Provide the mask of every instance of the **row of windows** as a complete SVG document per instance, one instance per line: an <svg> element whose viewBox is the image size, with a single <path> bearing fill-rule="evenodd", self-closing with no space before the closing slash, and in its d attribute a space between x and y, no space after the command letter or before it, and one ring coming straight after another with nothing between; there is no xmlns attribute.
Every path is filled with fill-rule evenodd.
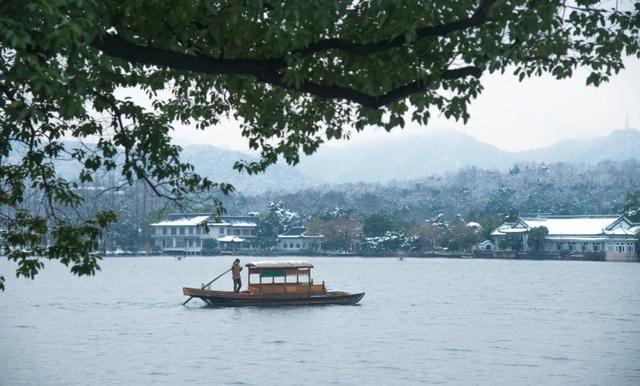
<svg viewBox="0 0 640 386"><path fill-rule="evenodd" d="M286 249L294 249L292 248L298 249L303 248L307 248L307 243L283 243L282 246Z"/></svg>
<svg viewBox="0 0 640 386"><path fill-rule="evenodd" d="M192 235L200 235L203 233L203 229L200 227L162 227L162 234L165 235L187 235L185 234Z"/></svg>
<svg viewBox="0 0 640 386"><path fill-rule="evenodd" d="M590 243L584 242L586 243L569 242L565 243L557 242L556 245L556 250L560 251L561 250L577 251L588 252L598 252L603 250L603 247L601 243Z"/></svg>
<svg viewBox="0 0 640 386"><path fill-rule="evenodd" d="M225 250L250 249L254 249L258 248L257 244L248 243L244 242L245 243L218 243L218 248Z"/></svg>
<svg viewBox="0 0 640 386"><path fill-rule="evenodd" d="M161 239L160 242L162 247L174 248L195 247L200 247L203 242L199 239L176 239L174 244L174 239L170 238L165 239Z"/></svg>
<svg viewBox="0 0 640 386"><path fill-rule="evenodd" d="M165 248L174 248L197 247L202 247L202 240L197 238L188 239L176 238L178 239L168 238L161 238L156 241L156 245L161 246ZM219 243L218 247L224 249L238 248L237 243L236 245L227 243ZM256 246L251 243L242 243L242 248L254 249Z"/></svg>
<svg viewBox="0 0 640 386"><path fill-rule="evenodd" d="M219 228L219 235L224 235L225 233L225 229L226 229L227 235L245 236L254 235L255 235L255 229L239 229L223 228Z"/></svg>
<svg viewBox="0 0 640 386"><path fill-rule="evenodd" d="M607 251L612 252L620 252L618 253L627 252L634 252L635 248L633 243L628 242L626 243L620 242L618 243L608 243L607 247Z"/></svg>
<svg viewBox="0 0 640 386"><path fill-rule="evenodd" d="M583 252L594 252L605 251L605 246L601 243L582 243L572 242L562 243L558 242L556 245L556 250L582 251ZM618 242L616 243L606 243L606 251L611 252L635 252L635 247L633 242Z"/></svg>
<svg viewBox="0 0 640 386"><path fill-rule="evenodd" d="M205 233L202 227L162 227L162 235L200 235ZM226 230L226 234L229 235L246 236L255 235L255 229L236 229L220 227L219 230L219 235L224 235Z"/></svg>

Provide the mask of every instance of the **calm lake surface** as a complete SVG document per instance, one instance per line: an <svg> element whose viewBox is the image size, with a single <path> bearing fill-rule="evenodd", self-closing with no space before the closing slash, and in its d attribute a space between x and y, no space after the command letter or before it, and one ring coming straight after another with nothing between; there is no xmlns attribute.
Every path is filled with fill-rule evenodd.
<svg viewBox="0 0 640 386"><path fill-rule="evenodd" d="M285 385L316 384L327 385L422 384L477 385L640 385L640 264L624 263L422 259L311 258L315 282L325 280L329 288L367 292L360 306L332 306L289 308L206 308L197 298L184 307L181 286L198 286L229 268L232 257L191 257L179 262L169 257L105 258L102 272L91 278L75 278L58 263L50 263L35 281L14 278L15 265L0 258L0 273L9 278L6 293L0 293L0 385L201 385L227 384L246 385L271 384ZM224 277L215 283L222 289L232 289L231 277Z"/></svg>

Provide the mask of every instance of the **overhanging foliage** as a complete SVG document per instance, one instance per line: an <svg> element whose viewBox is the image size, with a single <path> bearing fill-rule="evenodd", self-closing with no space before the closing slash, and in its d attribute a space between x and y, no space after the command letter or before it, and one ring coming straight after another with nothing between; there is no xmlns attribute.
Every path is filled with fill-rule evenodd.
<svg viewBox="0 0 640 386"><path fill-rule="evenodd" d="M256 174L283 157L290 164L297 164L301 153L312 154L324 140L349 136L349 130L362 130L369 126L381 126L388 130L404 125L405 116L425 125L434 109L451 118L468 120L467 105L483 90L479 77L485 73L512 71L521 78L549 73L559 79L569 77L579 65L592 70L586 83L597 85L622 68L622 55L638 55L639 3L632 3L632 9L616 9L593 0L564 1L498 0L430 1L293 1L7 0L0 3L0 201L6 255L19 263L18 275L33 277L43 265L36 257L58 259L80 274L93 274L98 266L91 251L100 233L114 220L107 207L86 219L72 214L82 198L75 191L77 184L91 182L94 171L119 169L125 184L140 180L156 194L176 201L191 193L209 190L232 191L231 185L202 178L180 159L180 148L170 144L173 123L192 123L202 130L217 124L222 117L232 116L239 121L251 148L260 152L259 161L236 163L236 169ZM60 178L51 160L60 158L80 162L85 167L75 182ZM42 192L42 212L25 212L20 209L31 188ZM148 107L121 96L121 89L140 89L152 101ZM62 139L98 140L96 149L66 148ZM5 161L18 147L23 154L17 164ZM123 160L117 161L118 149L122 149Z"/></svg>

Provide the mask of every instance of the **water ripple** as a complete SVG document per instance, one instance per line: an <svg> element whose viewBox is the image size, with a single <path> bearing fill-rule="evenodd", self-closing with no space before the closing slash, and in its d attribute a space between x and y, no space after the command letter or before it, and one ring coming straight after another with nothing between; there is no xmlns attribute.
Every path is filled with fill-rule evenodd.
<svg viewBox="0 0 640 386"><path fill-rule="evenodd" d="M163 257L104 259L102 272L88 280L70 277L67 270L53 266L34 281L7 280L11 296L0 295L0 385L211 385L292 385L309 384L338 385L396 385L447 384L451 385L592 384L631 386L640 385L640 324L638 280L640 264L623 264L561 262L485 261L429 259L407 259L408 265L385 259L333 258L312 259L318 279L327 280L333 288L368 292L360 307L212 308L193 301L184 308L181 287L228 269L226 258L192 257L177 265ZM0 273L12 268L0 258ZM230 289L232 283L220 281L221 289Z"/></svg>

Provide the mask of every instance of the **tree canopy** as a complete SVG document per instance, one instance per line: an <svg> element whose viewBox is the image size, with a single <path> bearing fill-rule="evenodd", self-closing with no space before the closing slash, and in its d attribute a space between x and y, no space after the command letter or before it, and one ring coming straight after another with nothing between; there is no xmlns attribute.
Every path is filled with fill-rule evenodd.
<svg viewBox="0 0 640 386"><path fill-rule="evenodd" d="M632 221L636 222L640 222L640 188L626 193L623 205L622 212L625 215Z"/></svg>
<svg viewBox="0 0 640 386"><path fill-rule="evenodd" d="M85 218L72 213L82 200L75 187L91 181L97 170L119 170L124 184L142 180L154 193L176 201L193 192L208 190L232 191L233 186L198 176L190 165L180 160L180 148L170 143L173 123L190 123L205 131L227 116L238 120L250 147L261 154L257 161L237 162L236 169L255 174L280 159L296 165L301 153L312 154L322 142L376 125L388 130L403 126L406 118L426 125L434 110L456 119L468 120L467 106L482 90L482 74L509 71L521 78L549 73L559 79L570 77L578 66L591 70L586 82L596 86L623 68L623 55L639 55L640 2L624 8L592 0L565 0L359 1L348 0L310 1L49 0L3 0L0 5L0 199L5 254L18 263L18 275L32 277L44 266L41 257L59 260L77 274L92 274L100 267L92 251L100 234L115 219L111 210L99 210ZM85 167L76 180L61 178L52 160L67 158ZM41 191L42 211L35 212L21 209L30 189ZM147 94L148 105L125 97L127 88ZM93 147L70 147L63 141L70 138L98 143ZM14 152L21 154L16 162L7 161Z"/></svg>
<svg viewBox="0 0 640 386"><path fill-rule="evenodd" d="M527 240L528 246L536 252L540 252L543 251L544 243L545 239L549 232L547 227L543 226L537 226L539 227L534 227L529 230L529 234Z"/></svg>
<svg viewBox="0 0 640 386"><path fill-rule="evenodd" d="M363 224L363 231L364 235L368 237L372 237L381 236L388 232L393 231L397 231L399 227L391 219L386 216L382 214L371 214L364 219Z"/></svg>
<svg viewBox="0 0 640 386"><path fill-rule="evenodd" d="M301 219L298 213L288 210L282 202L271 202L268 207L265 213L261 214L258 218L256 232L256 242L262 249L270 249L277 245L277 236L286 232L291 228L301 225Z"/></svg>

